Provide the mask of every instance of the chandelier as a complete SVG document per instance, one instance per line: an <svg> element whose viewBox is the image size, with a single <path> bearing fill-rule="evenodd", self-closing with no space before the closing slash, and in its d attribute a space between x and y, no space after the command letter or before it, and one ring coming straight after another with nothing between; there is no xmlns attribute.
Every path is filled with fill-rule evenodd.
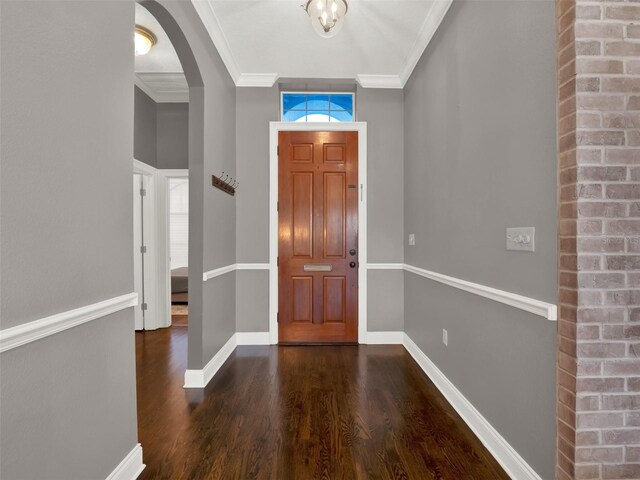
<svg viewBox="0 0 640 480"><path fill-rule="evenodd" d="M348 6L346 0L309 0L304 7L311 20L311 23L315 31L321 36L325 38L330 38L337 34L341 28L346 14L348 10Z"/></svg>

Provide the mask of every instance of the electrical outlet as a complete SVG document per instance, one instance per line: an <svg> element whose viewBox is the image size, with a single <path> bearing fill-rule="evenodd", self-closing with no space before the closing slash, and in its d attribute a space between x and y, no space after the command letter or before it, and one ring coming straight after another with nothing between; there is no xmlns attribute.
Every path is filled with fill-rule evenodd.
<svg viewBox="0 0 640 480"><path fill-rule="evenodd" d="M448 346L448 333L446 329L443 329L442 332L442 341L445 346Z"/></svg>
<svg viewBox="0 0 640 480"><path fill-rule="evenodd" d="M408 241L410 246L415 246L415 234L409 234L409 236Z"/></svg>

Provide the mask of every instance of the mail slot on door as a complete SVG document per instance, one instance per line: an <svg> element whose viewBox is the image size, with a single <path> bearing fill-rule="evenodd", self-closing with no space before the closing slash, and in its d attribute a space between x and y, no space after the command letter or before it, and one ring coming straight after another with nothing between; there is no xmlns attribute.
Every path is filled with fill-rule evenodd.
<svg viewBox="0 0 640 480"><path fill-rule="evenodd" d="M303 268L305 272L314 272L312 271L321 272L328 272L332 271L332 265L328 264L305 264Z"/></svg>

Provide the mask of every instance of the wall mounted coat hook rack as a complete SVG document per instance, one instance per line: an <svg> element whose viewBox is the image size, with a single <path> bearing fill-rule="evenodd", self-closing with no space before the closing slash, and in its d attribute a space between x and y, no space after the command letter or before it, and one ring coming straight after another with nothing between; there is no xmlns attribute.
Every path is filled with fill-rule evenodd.
<svg viewBox="0 0 640 480"><path fill-rule="evenodd" d="M212 175L212 183L213 187L217 188L230 195L235 197L235 192L240 183L231 178L231 181L228 181L230 175L227 175L223 171L220 177Z"/></svg>

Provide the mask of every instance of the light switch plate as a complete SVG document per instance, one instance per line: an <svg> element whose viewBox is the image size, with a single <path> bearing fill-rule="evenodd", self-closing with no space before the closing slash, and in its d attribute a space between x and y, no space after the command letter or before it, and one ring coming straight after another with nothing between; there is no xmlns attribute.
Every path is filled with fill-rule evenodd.
<svg viewBox="0 0 640 480"><path fill-rule="evenodd" d="M409 234L409 238L408 241L410 246L415 246L415 234Z"/></svg>
<svg viewBox="0 0 640 480"><path fill-rule="evenodd" d="M506 246L507 250L518 251L528 251L532 252L535 251L535 227L518 227L514 228L506 228Z"/></svg>

